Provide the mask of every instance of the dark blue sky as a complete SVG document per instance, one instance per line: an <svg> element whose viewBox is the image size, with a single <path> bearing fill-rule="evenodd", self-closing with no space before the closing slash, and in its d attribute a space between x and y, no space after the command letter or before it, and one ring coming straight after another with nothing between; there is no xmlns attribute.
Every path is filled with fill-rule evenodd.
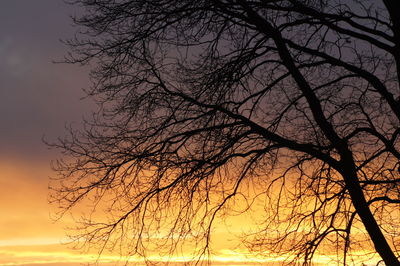
<svg viewBox="0 0 400 266"><path fill-rule="evenodd" d="M76 12L77 8L66 4L61 0L1 0L0 5L0 144L0 156L49 157L47 150L41 141L43 134L50 140L63 135L64 124L76 121L79 122L84 114L88 112L89 100L83 101L79 99L84 95L81 89L88 86L87 71L78 66L63 64L55 64L51 62L60 59L67 53L67 47L60 42L60 40L72 37L76 31L69 16Z"/></svg>

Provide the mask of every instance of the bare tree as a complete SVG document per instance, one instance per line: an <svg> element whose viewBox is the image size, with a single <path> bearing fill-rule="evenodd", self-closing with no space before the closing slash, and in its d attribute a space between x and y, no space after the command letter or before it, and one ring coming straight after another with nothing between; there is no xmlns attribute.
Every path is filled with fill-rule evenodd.
<svg viewBox="0 0 400 266"><path fill-rule="evenodd" d="M70 135L54 145L62 149L66 158L54 166L61 175L53 184L53 197L65 211L87 199L107 210L109 220L98 220L91 216L84 221L79 239L109 249L121 244L129 255L138 254L145 256L154 235L162 233L157 244L172 251L187 240L195 244L194 259L201 260L208 256L213 222L218 215L227 215L235 211L234 198L246 198L246 210L253 208L253 202L260 198L264 200L263 222L256 233L246 235L244 241L253 252L273 251L277 254L286 254L293 261L310 264L316 253L336 252L344 265L350 262L352 253L375 250L387 265L399 265L400 245L400 152L399 148L400 90L400 3L393 0L195 0L76 0L75 4L83 6L86 12L74 21L83 30L70 42L71 54L67 61L74 63L93 64L93 87L87 92L99 102L99 110L80 132L72 130Z"/></svg>

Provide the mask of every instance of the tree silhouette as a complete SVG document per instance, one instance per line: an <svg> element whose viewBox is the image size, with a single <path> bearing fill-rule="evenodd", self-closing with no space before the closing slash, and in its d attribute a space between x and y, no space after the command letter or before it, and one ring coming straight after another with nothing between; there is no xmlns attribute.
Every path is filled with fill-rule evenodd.
<svg viewBox="0 0 400 266"><path fill-rule="evenodd" d="M349 263L353 253L374 249L387 265L399 265L400 153L398 140L400 113L400 17L398 1L320 0L146 0L77 0L73 2L84 7L86 12L73 20L83 30L69 43L71 50L67 62L92 64L93 87L87 93L99 102L99 110L81 131L70 130L70 135L53 145L65 152L65 161L61 160L54 166L60 175L53 184L53 198L65 211L87 199L106 208L109 215L106 221L90 217L83 221L81 233L76 238L92 243L100 243L102 249L123 245L130 254L145 254L155 234L163 234L155 244L173 250L186 241L195 242L194 258L200 260L208 255L213 223L218 215L236 212L234 202L237 197L246 207L244 211L253 208L257 199L263 198L263 222L256 233L247 234L245 240L249 248L255 252L272 251L278 254L287 254L290 260L310 264L316 253L336 252L343 264Z"/></svg>

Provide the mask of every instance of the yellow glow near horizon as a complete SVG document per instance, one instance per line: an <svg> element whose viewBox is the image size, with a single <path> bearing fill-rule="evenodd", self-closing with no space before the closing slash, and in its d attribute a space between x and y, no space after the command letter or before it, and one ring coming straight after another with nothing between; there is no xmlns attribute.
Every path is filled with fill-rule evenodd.
<svg viewBox="0 0 400 266"><path fill-rule="evenodd" d="M92 253L88 253L84 254L77 250L74 250L67 246L54 244L50 245L41 245L37 242L32 246L23 245L11 246L0 246L0 265L30 265L39 264L41 265L63 263L69 264L74 263L92 263L96 262L100 265L104 265L108 264L115 265L128 261L137 265L144 265L142 258L137 256L130 257L130 259L122 258L118 255L108 254L104 254L99 259L98 254ZM273 256L269 257L255 256L243 250L237 249L220 249L210 258L210 262L214 265L280 265L285 261L287 262L284 257L277 257ZM169 265L180 265L192 261L192 257L183 255L177 256L167 256L163 257L156 255L150 255L147 260L163 264L163 262L169 262ZM334 258L327 256L316 255L315 261L315 265L327 265L331 263ZM378 258L370 261L371 265L376 265Z"/></svg>

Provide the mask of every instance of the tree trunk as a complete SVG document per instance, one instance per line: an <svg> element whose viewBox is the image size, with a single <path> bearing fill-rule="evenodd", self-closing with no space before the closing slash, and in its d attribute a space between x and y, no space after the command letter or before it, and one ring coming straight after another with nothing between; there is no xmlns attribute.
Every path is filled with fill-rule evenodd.
<svg viewBox="0 0 400 266"><path fill-rule="evenodd" d="M342 169L341 173L343 176L353 204L367 231L374 245L375 249L379 254L387 266L400 266L400 262L392 250L384 236L373 215L370 210L359 183L354 162L351 155L351 152L347 150L347 155L343 156L341 161Z"/></svg>

